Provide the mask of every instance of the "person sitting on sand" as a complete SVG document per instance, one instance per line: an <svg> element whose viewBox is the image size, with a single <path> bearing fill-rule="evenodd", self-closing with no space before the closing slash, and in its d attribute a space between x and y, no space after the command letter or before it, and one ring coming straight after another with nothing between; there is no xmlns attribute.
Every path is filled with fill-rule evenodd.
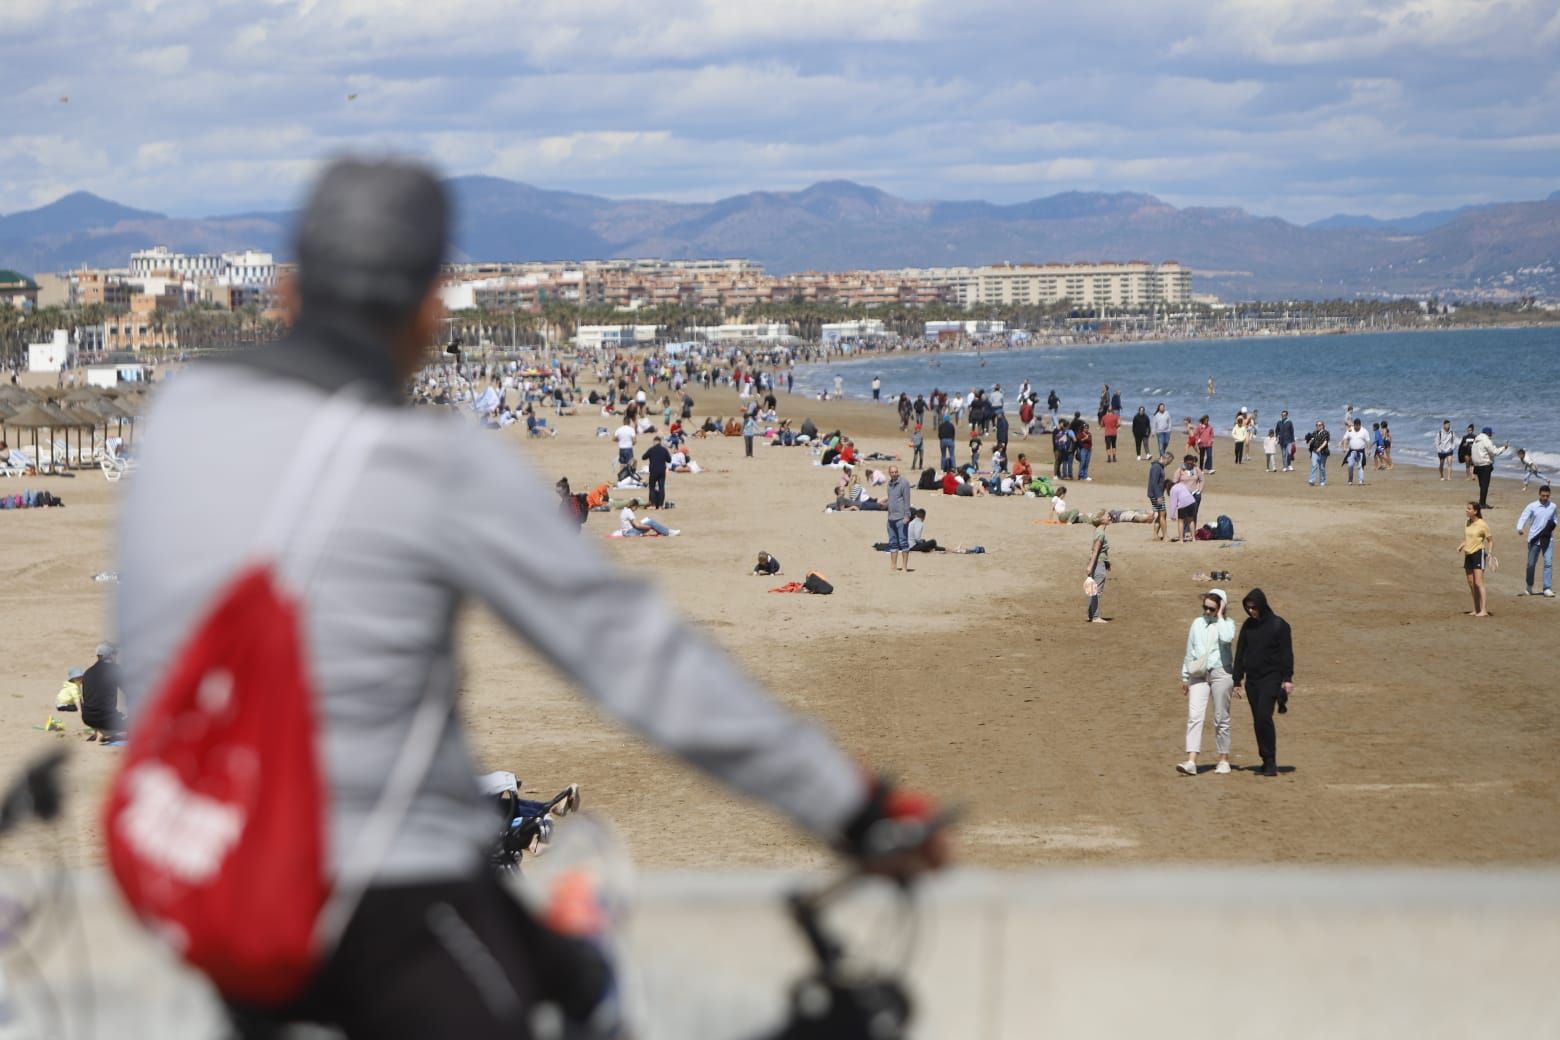
<svg viewBox="0 0 1560 1040"><path fill-rule="evenodd" d="M777 558L766 552L757 553L757 561L749 575L771 576L779 574L781 570L780 563Z"/></svg>
<svg viewBox="0 0 1560 1040"><path fill-rule="evenodd" d="M81 709L82 697L82 686L84 673L82 669L73 667L68 670L67 679L57 693L55 710L61 712L77 712Z"/></svg>
<svg viewBox="0 0 1560 1040"><path fill-rule="evenodd" d="M635 513L641 506L639 498L633 498L620 512L621 533L623 537L637 537L653 535L665 537L677 536L681 532L676 529L669 529L653 518L637 519Z"/></svg>
<svg viewBox="0 0 1560 1040"><path fill-rule="evenodd" d="M1033 479L1033 470L1025 453L1020 453L1012 467L1012 476L1019 487L1026 487Z"/></svg>
<svg viewBox="0 0 1560 1040"><path fill-rule="evenodd" d="M726 422L722 432L725 437L738 437L742 436L742 423L735 417L733 417Z"/></svg>

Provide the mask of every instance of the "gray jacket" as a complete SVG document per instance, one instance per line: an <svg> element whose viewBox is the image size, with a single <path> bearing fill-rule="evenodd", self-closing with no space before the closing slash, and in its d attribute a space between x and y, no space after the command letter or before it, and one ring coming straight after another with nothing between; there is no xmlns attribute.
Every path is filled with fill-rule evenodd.
<svg viewBox="0 0 1560 1040"><path fill-rule="evenodd" d="M703 636L685 626L648 583L618 574L561 519L552 496L498 436L442 410L396 408L381 385L380 411L392 420L368 458L308 594L305 638L321 722L320 747L328 784L332 865L340 869L395 764L416 706L425 694L453 703L458 686L453 627L462 602L479 600L591 697L645 736L740 790L768 802L820 837L834 838L865 799L865 782L855 764L817 728L782 709ZM218 594L250 556L266 508L299 452L301 434L328 396L320 386L238 365L191 367L162 391L148 420L140 468L127 489L120 525L117 615L126 697L133 718ZM498 819L477 795L475 763L460 725L452 722L378 876L383 883L465 877L481 867ZM483 768L525 768L524 761L484 763Z"/></svg>
<svg viewBox="0 0 1560 1040"><path fill-rule="evenodd" d="M888 482L887 488L886 504L888 520L903 520L908 518L910 513L911 487L906 477L902 474Z"/></svg>

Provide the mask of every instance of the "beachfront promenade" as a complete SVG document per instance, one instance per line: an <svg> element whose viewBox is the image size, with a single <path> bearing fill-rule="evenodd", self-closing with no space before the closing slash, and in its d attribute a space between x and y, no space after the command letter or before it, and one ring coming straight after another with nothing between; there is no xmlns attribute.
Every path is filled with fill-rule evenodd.
<svg viewBox="0 0 1560 1040"><path fill-rule="evenodd" d="M964 869L925 888L909 974L917 1010L916 1037L956 1040L1031 1040L1036 1037L1171 1038L1254 1031L1273 1038L1447 1038L1550 1035L1560 1008L1550 975L1560 956L1560 873L1553 871L1375 871L1201 868L1068 869L1002 873ZM780 1011L789 984L804 969L805 955L777 902L799 877L759 872L682 872L648 874L638 882L629 944L650 1009L645 1040L729 1040L760 1035ZM169 1040L206 1040L219 1034L217 1011L207 991L122 918L100 875L76 878L80 938L60 915L73 912L69 900L43 924L65 931L39 964L69 1037L82 1040L143 1036ZM846 907L841 928L877 966L898 966L904 925L885 892L867 892ZM40 1021L41 983L12 971L13 1021L0 1025L0 1040L31 1040L24 1024Z"/></svg>

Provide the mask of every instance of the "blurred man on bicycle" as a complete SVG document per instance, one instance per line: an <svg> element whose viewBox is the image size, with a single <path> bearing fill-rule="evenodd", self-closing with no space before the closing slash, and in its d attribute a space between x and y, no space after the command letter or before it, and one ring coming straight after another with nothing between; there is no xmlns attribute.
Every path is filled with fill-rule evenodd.
<svg viewBox="0 0 1560 1040"><path fill-rule="evenodd" d="M337 878L394 770L417 707L426 696L453 705L457 685L453 624L463 600L480 600L615 716L728 785L769 804L846 853L869 858L879 822L927 814L927 803L873 783L821 730L780 707L708 640L679 622L647 583L615 573L559 515L556 500L501 443L441 409L401 409L404 381L422 366L439 325L438 277L450 220L444 192L432 174L406 163L341 160L326 170L302 216L297 241L296 324L288 339L230 362L192 366L167 385L149 420L142 465L123 505L117 610L124 684L132 715L158 685L218 591L250 560L262 517L301 453L309 423L336 394L358 394L393 419L365 459L307 593L303 625L324 776L330 868ZM245 1031L266 1036L267 1022L301 1018L335 1023L353 1036L524 1037L528 1010L547 988L548 958L532 923L493 877L486 863L496 819L475 786L476 765L457 721L451 722L333 954L297 1006L266 1009ZM935 834L892 869L912 873L942 860Z"/></svg>

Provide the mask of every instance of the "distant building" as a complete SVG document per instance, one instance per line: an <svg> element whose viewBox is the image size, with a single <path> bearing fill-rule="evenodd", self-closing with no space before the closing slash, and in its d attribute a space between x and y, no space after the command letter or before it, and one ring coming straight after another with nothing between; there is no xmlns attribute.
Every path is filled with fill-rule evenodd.
<svg viewBox="0 0 1560 1040"><path fill-rule="evenodd" d="M1105 306L1132 308L1187 305L1191 300L1191 271L1173 260L1154 265L1144 261L1056 264L1006 264L972 268L926 269L920 274L933 283L948 286L955 302L965 306L988 305L1052 305L1066 300L1075 306L1086 308Z"/></svg>
<svg viewBox="0 0 1560 1040"><path fill-rule="evenodd" d="M39 287L32 279L18 272L7 270L0 270L0 306L8 306L22 310L32 310L38 305Z"/></svg>
<svg viewBox="0 0 1560 1040"><path fill-rule="evenodd" d="M580 349L625 348L655 344L662 327L654 324L638 325L580 325L573 340Z"/></svg>
<svg viewBox="0 0 1560 1040"><path fill-rule="evenodd" d="M822 343L833 343L851 340L861 340L885 335L885 327L883 321L876 319L865 319L855 321L821 324L820 339Z"/></svg>
<svg viewBox="0 0 1560 1040"><path fill-rule="evenodd" d="M1006 333L1006 325L1004 321L996 320L972 320L966 321L945 320L925 322L924 327L924 336L928 339L943 339L953 337L967 337L1000 336Z"/></svg>
<svg viewBox="0 0 1560 1040"><path fill-rule="evenodd" d="M777 343L791 338L790 326L785 323L757 323L753 324L725 324L717 326L697 326L693 331L696 337L712 343Z"/></svg>
<svg viewBox="0 0 1560 1040"><path fill-rule="evenodd" d="M132 279L159 277L178 278L198 282L207 280L230 286L274 286L278 269L272 254L251 250L218 254L197 253L193 254L177 253L163 245L131 253L129 273Z"/></svg>
<svg viewBox="0 0 1560 1040"><path fill-rule="evenodd" d="M35 373L44 372L59 372L74 360L76 353L76 346L67 330L55 330L48 342L28 344L28 370Z"/></svg>

